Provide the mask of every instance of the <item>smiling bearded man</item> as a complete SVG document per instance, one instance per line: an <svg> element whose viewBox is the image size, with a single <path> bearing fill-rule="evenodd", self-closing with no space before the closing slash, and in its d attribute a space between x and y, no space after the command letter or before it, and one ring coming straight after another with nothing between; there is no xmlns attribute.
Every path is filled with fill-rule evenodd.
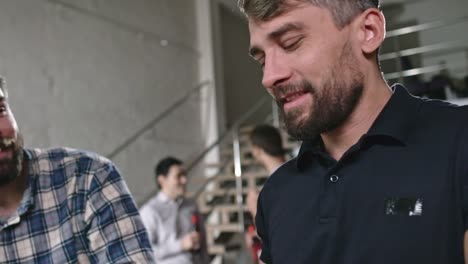
<svg viewBox="0 0 468 264"><path fill-rule="evenodd" d="M345 264L350 263L406 264L421 263L464 263L464 252L468 252L468 123L468 107L458 107L442 102L412 97L402 85L389 86L383 77L378 61L378 51L385 38L385 19L380 9L378 0L240 0L238 5L247 18L250 37L250 54L263 68L262 84L277 102L290 135L303 141L299 154L274 171L262 189L257 201L256 226L262 241L261 260L267 263L291 263L298 264L321 263Z"/></svg>
<svg viewBox="0 0 468 264"><path fill-rule="evenodd" d="M154 263L151 245L135 204L122 177L112 162L93 153L66 148L40 149L23 148L23 140L12 112L7 101L7 93L0 79L0 263Z"/></svg>

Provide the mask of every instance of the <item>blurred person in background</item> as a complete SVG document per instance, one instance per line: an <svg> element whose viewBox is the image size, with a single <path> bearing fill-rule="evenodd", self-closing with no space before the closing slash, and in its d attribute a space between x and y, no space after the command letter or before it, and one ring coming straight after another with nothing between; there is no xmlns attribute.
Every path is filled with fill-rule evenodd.
<svg viewBox="0 0 468 264"><path fill-rule="evenodd" d="M205 229L204 222L194 201L190 200L185 197L186 185L187 180L186 176L186 172L181 161L173 157L167 157L158 162L155 169L156 180L159 188L158 194L147 202L140 210L141 215L149 234L151 243L152 242L157 264L204 264L209 263L209 258L207 250Z"/></svg>
<svg viewBox="0 0 468 264"><path fill-rule="evenodd" d="M23 146L23 138L18 129L17 123L9 106L7 92L1 81L0 90L0 263L155 263L149 239L135 204L117 168L108 160L93 153L66 148L40 149L28 149Z"/></svg>
<svg viewBox="0 0 468 264"><path fill-rule="evenodd" d="M270 175L286 161L285 154L286 154L284 149L281 135L278 129L270 125L264 124L256 126L250 133L249 136L251 147L251 153L255 160L263 166L269 175ZM255 217L256 213L256 207L258 195L258 191L255 189L250 189L247 198L247 207L252 216Z"/></svg>
<svg viewBox="0 0 468 264"><path fill-rule="evenodd" d="M251 152L254 159L262 165L269 175L270 175L286 161L281 134L278 129L270 125L263 124L257 126L251 131L249 135L251 146ZM246 234L246 243L252 254L252 257L255 262L264 263L259 260L259 258L261 251L261 242L257 235L255 225L250 225ZM250 188L247 193L246 202L247 208L253 219L254 219L257 211L258 189Z"/></svg>
<svg viewBox="0 0 468 264"><path fill-rule="evenodd" d="M283 146L282 138L280 132L276 127L265 124L256 126L250 133L251 152L253 156L267 171L269 175L270 175L286 161L285 154L286 156L286 152Z"/></svg>
<svg viewBox="0 0 468 264"><path fill-rule="evenodd" d="M445 102L414 97L401 85L389 87L381 72L378 60L378 51L385 37L385 19L377 0L241 0L238 5L247 17L250 36L250 54L263 68L262 84L277 102L288 132L294 138L303 141L299 154L276 170L265 184L259 196L255 226L263 242L261 258L265 263L377 263L381 264L444 263L463 263L467 247L468 208L468 107L451 105Z"/></svg>

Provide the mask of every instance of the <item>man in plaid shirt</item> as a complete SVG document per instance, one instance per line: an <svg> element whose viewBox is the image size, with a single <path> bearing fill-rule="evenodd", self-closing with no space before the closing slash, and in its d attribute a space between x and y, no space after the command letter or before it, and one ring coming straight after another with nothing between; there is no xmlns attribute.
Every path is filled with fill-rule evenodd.
<svg viewBox="0 0 468 264"><path fill-rule="evenodd" d="M91 153L64 148L48 149L25 149L14 117L8 105L6 91L2 85L0 89L0 263L154 263L151 245L135 204L124 182L115 166L108 160Z"/></svg>

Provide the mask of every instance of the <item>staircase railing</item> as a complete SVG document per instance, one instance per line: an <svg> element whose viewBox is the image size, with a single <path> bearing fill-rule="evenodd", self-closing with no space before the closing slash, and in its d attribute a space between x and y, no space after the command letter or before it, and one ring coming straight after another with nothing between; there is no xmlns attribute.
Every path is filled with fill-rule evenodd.
<svg viewBox="0 0 468 264"><path fill-rule="evenodd" d="M380 62L381 61L393 59L397 59L396 62L398 71L384 74L386 80L397 79L402 82L404 77L419 75L433 72L437 72L448 68L448 65L431 65L423 67L409 69L403 70L401 64L401 58L407 56L436 52L452 52L458 50L466 50L468 47L468 41L448 41L402 50L400 48L398 37L403 35L445 27L468 22L468 15L454 18L430 22L412 26L405 27L393 30L387 32L386 39L392 39L395 49L395 51L388 53L379 55ZM462 66L451 64L451 67L458 66Z"/></svg>

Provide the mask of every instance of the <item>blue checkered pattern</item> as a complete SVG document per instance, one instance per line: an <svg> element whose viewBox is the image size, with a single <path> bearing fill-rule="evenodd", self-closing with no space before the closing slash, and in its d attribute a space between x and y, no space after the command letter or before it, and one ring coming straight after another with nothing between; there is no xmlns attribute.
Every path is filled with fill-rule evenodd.
<svg viewBox="0 0 468 264"><path fill-rule="evenodd" d="M22 202L17 211L18 215L11 218L0 227L0 263L154 263L151 245L135 204L126 185L115 166L108 160L91 153L63 148L44 150L25 150L25 157L28 162L29 176L29 185Z"/></svg>

